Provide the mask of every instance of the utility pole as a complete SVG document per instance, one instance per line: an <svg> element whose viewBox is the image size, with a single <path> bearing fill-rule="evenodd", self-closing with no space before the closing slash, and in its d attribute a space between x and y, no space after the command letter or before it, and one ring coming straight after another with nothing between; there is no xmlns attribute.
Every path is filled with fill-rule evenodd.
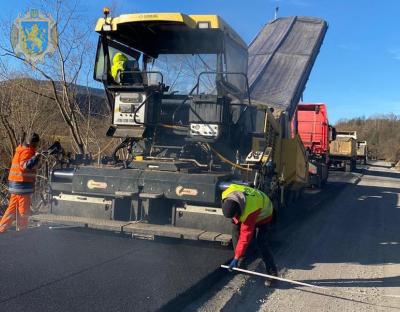
<svg viewBox="0 0 400 312"><path fill-rule="evenodd" d="M279 7L280 6L276 6L275 9L274 20L276 20L278 15Z"/></svg>

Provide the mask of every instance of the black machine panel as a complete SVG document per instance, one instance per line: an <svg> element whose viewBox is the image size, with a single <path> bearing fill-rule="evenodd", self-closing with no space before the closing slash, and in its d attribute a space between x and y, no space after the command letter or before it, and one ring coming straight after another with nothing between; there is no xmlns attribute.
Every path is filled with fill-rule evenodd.
<svg viewBox="0 0 400 312"><path fill-rule="evenodd" d="M143 193L166 198L171 199L202 204L219 205L220 197L220 193L218 186L220 182L228 180L232 176L228 174L204 173L198 173L174 172L153 170L123 169L108 167L101 168L88 166L77 169L72 179L72 193L89 196L131 197L134 194Z"/></svg>
<svg viewBox="0 0 400 312"><path fill-rule="evenodd" d="M64 215L82 217L94 218L110 220L113 219L113 205L112 200L103 198L84 196L75 195L69 194L60 194L56 195L53 195L52 200L51 213L57 215Z"/></svg>

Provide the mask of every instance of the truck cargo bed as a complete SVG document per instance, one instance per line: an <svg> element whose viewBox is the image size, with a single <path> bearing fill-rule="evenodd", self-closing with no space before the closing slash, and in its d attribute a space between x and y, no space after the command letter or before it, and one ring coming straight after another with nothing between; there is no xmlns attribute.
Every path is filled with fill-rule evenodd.
<svg viewBox="0 0 400 312"><path fill-rule="evenodd" d="M352 158L355 158L357 153L356 144L355 140L350 138L346 139L338 138L330 143L330 153L331 157L336 156Z"/></svg>

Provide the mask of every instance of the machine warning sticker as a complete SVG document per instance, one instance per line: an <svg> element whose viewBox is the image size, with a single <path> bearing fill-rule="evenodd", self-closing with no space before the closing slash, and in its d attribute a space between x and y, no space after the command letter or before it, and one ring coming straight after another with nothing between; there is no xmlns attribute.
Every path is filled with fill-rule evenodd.
<svg viewBox="0 0 400 312"><path fill-rule="evenodd" d="M178 196L196 196L198 195L198 191L197 189L185 188L182 186L177 186L175 191Z"/></svg>
<svg viewBox="0 0 400 312"><path fill-rule="evenodd" d="M87 187L90 189L106 189L107 187L107 183L103 182L93 181L95 180L89 180L87 183Z"/></svg>

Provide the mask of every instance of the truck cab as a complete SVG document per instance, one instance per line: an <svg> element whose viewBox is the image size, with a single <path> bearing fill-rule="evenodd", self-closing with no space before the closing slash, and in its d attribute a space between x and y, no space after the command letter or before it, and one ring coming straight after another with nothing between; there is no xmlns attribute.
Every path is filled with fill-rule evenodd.
<svg viewBox="0 0 400 312"><path fill-rule="evenodd" d="M99 33L99 40L95 67L94 78L104 84L112 115L112 123L107 134L108 136L126 139L132 143L142 142L141 147L135 150L135 155L157 157L176 157L180 154L204 164L207 157L198 145L202 143L217 144L234 143L231 136L239 127L244 131L251 132L246 123L240 120L242 113L250 103L247 76L247 45L220 17L212 15L186 15L179 13L150 13L148 14L129 14L110 19L99 19L95 30ZM195 152L189 152L190 148L196 148ZM238 144L232 144L239 148Z"/></svg>
<svg viewBox="0 0 400 312"><path fill-rule="evenodd" d="M313 186L321 187L328 179L329 155L329 143L335 139L335 129L329 124L326 105L323 103L302 103L297 106L296 115L294 121L297 126L297 132L299 135L303 144L306 149L309 163L310 183Z"/></svg>
<svg viewBox="0 0 400 312"><path fill-rule="evenodd" d="M368 148L367 141L363 140L359 141L357 141L357 161L362 164L365 165L367 164L368 156Z"/></svg>

